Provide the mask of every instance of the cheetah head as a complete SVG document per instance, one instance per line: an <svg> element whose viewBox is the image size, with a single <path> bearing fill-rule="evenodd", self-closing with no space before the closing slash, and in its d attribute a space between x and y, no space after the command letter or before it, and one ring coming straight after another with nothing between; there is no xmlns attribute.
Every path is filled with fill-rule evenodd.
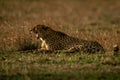
<svg viewBox="0 0 120 80"><path fill-rule="evenodd" d="M32 29L31 28L31 32L35 33L37 38L40 39L38 38L42 38L46 36L47 36L48 32L52 30L50 27L43 25L39 25L41 24L37 25Z"/></svg>

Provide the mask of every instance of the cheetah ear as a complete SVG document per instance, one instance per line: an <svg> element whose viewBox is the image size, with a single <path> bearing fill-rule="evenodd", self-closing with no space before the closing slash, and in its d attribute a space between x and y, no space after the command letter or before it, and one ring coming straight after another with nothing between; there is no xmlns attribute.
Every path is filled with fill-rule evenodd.
<svg viewBox="0 0 120 80"><path fill-rule="evenodd" d="M49 27L44 25L41 25L43 30L47 30Z"/></svg>

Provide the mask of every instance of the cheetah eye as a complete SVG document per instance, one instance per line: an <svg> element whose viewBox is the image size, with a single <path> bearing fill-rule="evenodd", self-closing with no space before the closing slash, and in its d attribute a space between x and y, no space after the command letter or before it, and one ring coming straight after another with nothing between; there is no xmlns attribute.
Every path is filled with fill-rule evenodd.
<svg viewBox="0 0 120 80"><path fill-rule="evenodd" d="M30 31L31 32L33 32L32 28Z"/></svg>
<svg viewBox="0 0 120 80"><path fill-rule="evenodd" d="M38 34L38 32L36 31L33 33Z"/></svg>
<svg viewBox="0 0 120 80"><path fill-rule="evenodd" d="M38 34L38 32L34 30L30 30L31 34L32 33Z"/></svg>

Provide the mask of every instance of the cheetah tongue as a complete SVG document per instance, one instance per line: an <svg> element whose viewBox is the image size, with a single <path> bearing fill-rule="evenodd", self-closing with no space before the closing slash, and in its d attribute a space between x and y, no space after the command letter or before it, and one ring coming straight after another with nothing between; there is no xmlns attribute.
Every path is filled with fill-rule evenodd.
<svg viewBox="0 0 120 80"><path fill-rule="evenodd" d="M37 35L36 33L36 38L39 39L38 33Z"/></svg>

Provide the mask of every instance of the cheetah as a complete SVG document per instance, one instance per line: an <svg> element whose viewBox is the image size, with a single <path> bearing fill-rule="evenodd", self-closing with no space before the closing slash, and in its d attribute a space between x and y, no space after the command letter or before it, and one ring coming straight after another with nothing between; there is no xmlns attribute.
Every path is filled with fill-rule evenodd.
<svg viewBox="0 0 120 80"><path fill-rule="evenodd" d="M45 25L39 25L41 24L34 26L33 30L32 28L31 31L36 34L37 38L41 40L42 44L41 42L41 50L46 50L57 51L72 52L88 53L104 53L105 51L103 47L96 41L90 41L82 39L79 39L68 35L62 32L54 30L51 28Z"/></svg>

